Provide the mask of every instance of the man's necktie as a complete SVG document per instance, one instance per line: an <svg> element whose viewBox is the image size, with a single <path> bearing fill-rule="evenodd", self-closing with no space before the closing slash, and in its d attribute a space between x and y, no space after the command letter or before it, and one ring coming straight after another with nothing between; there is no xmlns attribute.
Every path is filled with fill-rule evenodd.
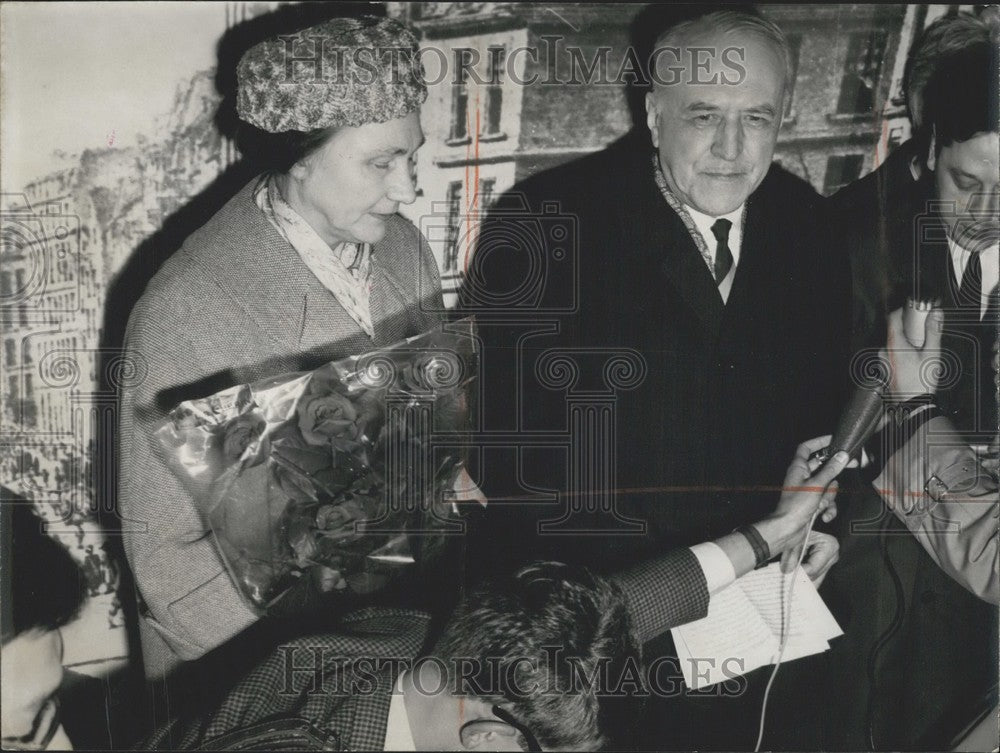
<svg viewBox="0 0 1000 753"><path fill-rule="evenodd" d="M956 302L960 308L976 312L977 318L981 308L982 286L982 271L979 253L971 253L961 280Z"/></svg>
<svg viewBox="0 0 1000 753"><path fill-rule="evenodd" d="M717 285L723 282L733 265L733 257L728 245L728 238L732 223L725 219L718 219L710 228L717 241L714 264L714 275Z"/></svg>

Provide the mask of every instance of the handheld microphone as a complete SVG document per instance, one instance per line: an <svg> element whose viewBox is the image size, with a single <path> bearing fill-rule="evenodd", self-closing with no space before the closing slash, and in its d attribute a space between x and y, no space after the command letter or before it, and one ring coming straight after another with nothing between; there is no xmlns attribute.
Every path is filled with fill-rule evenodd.
<svg viewBox="0 0 1000 753"><path fill-rule="evenodd" d="M858 387L840 418L829 445L811 454L809 460L817 460L820 465L837 452L844 451L852 459L875 431L883 412L883 400L888 388L885 379L878 378ZM763 737L766 710L771 687L781 663L788 638L787 626L791 623L792 609L792 594L795 583L794 577L790 582L785 602L781 639L777 658L765 691L758 737L754 750L759 752ZM818 511L813 513L805 532L803 543L809 538ZM806 552L806 546L801 547L795 569L800 567Z"/></svg>
<svg viewBox="0 0 1000 753"><path fill-rule="evenodd" d="M875 431L882 415L887 386L883 380L859 386L855 391L839 420L829 446L812 454L810 460L816 459L823 463L830 457L840 451L845 451L852 460L859 453L862 447Z"/></svg>

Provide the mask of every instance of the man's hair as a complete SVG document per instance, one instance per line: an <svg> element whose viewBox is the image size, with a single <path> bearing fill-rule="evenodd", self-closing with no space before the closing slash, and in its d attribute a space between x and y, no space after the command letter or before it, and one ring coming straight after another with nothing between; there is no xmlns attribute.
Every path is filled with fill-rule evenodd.
<svg viewBox="0 0 1000 753"><path fill-rule="evenodd" d="M618 687L629 663L641 669L641 647L634 633L623 595L616 586L584 569L551 562L537 562L474 591L459 606L432 653L453 671L464 658L479 663L478 687L452 688L456 693L482 695L499 703L509 703L512 716L532 733L543 748L592 749L623 746L635 721L636 697L608 691Z"/></svg>
<svg viewBox="0 0 1000 753"><path fill-rule="evenodd" d="M53 630L70 622L77 614L84 600L84 586L78 566L66 549L42 531L43 521L33 512L31 502L0 486L0 502L2 533L2 597L0 603L2 618L2 644L22 633L34 629Z"/></svg>
<svg viewBox="0 0 1000 753"><path fill-rule="evenodd" d="M676 46L683 37L692 33L707 32L751 32L772 43L780 53L785 65L785 84L787 88L792 72L792 60L791 49L784 33L777 25L762 16L755 6L748 4L682 4L678 5L653 5L638 15L635 22L633 35L641 61L646 66L654 49L669 46ZM647 68L647 79L653 81Z"/></svg>
<svg viewBox="0 0 1000 753"><path fill-rule="evenodd" d="M949 146L955 142L964 142L978 133L998 131L998 50L990 41L971 45L940 60L924 91L924 132L934 132L937 150Z"/></svg>
<svg viewBox="0 0 1000 753"><path fill-rule="evenodd" d="M960 12L954 15L943 16L926 27L914 43L904 69L903 88L911 121L916 129L923 125L923 93L940 60L973 45L991 41L991 27L977 16L964 12Z"/></svg>

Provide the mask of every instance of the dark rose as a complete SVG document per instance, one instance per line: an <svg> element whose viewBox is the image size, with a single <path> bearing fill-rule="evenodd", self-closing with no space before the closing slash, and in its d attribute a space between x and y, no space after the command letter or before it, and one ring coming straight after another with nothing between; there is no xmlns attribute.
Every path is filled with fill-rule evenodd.
<svg viewBox="0 0 1000 753"><path fill-rule="evenodd" d="M223 445L223 453L226 459L231 462L239 460L249 446L260 438L266 429L267 424L263 417L258 414L248 413L236 417L226 424L224 432Z"/></svg>
<svg viewBox="0 0 1000 753"><path fill-rule="evenodd" d="M357 445L356 439L359 432L356 420L358 416L357 411L349 399L337 393L332 393L304 398L298 410L299 419L298 424L303 437L311 445L329 445L335 440L347 441Z"/></svg>
<svg viewBox="0 0 1000 753"><path fill-rule="evenodd" d="M320 535L335 541L346 543L356 540L363 535L363 530L355 530L355 523L367 520L367 516L363 507L355 501L346 501L336 505L330 504L321 506L317 512L316 522Z"/></svg>

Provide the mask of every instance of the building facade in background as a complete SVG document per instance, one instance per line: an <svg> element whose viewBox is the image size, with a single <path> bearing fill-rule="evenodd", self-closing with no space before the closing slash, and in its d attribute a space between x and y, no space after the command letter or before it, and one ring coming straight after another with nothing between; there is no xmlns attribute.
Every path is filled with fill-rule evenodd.
<svg viewBox="0 0 1000 753"><path fill-rule="evenodd" d="M389 3L388 12L418 29L431 88L422 116L427 142L418 156L419 199L402 211L424 230L440 262L448 304L453 302L476 241L477 221L492 199L532 173L600 149L626 133L634 125L622 81L628 81L630 24L643 4L597 3L580 6L497 2ZM761 5L762 11L785 30L791 44L795 69L775 159L827 196L876 167L894 147L910 137L902 89L903 65L914 38L927 23L946 13L975 10L975 6L814 4L806 5ZM437 76L443 63L453 75Z"/></svg>

